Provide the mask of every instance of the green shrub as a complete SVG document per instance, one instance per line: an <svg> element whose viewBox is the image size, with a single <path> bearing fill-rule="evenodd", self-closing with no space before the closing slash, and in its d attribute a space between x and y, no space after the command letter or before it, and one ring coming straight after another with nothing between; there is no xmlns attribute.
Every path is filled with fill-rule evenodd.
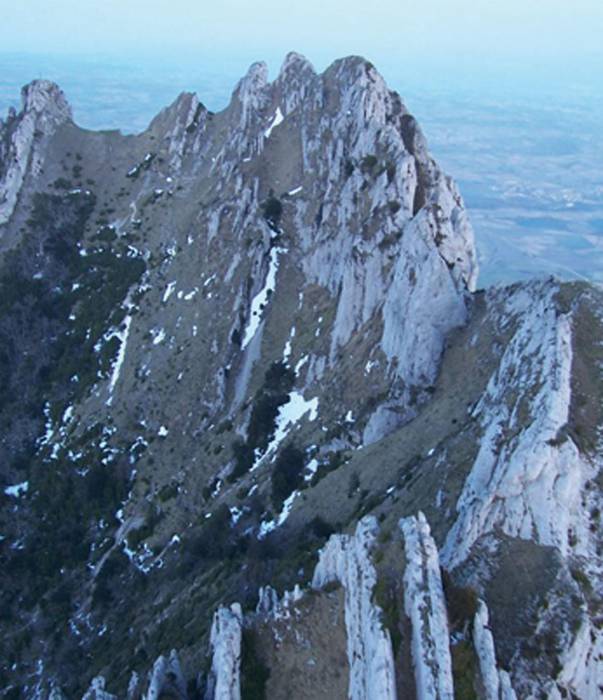
<svg viewBox="0 0 603 700"><path fill-rule="evenodd" d="M455 585L450 576L446 570L442 569L442 579L444 591L447 603L448 614L451 627L451 631L459 631L471 624L477 611L478 605L478 598L477 593L472 587L463 587Z"/></svg>
<svg viewBox="0 0 603 700"><path fill-rule="evenodd" d="M289 445L282 450L274 465L271 477L272 489L272 502L275 509L280 510L285 499L289 497L291 493L301 486L303 482L304 458L304 453L293 445Z"/></svg>
<svg viewBox="0 0 603 700"><path fill-rule="evenodd" d="M361 162L361 168L362 172L366 174L371 173L377 164L378 160L376 156L372 154L369 154L364 157Z"/></svg>
<svg viewBox="0 0 603 700"><path fill-rule="evenodd" d="M319 516L315 516L309 524L310 528L312 532L316 537L325 539L335 532L334 527L328 522Z"/></svg>
<svg viewBox="0 0 603 700"><path fill-rule="evenodd" d="M453 672L454 694L455 700L477 700L477 694L475 688L475 681L477 674L477 661L473 647L470 642L463 640L456 644L451 646L452 672Z"/></svg>
<svg viewBox="0 0 603 700"><path fill-rule="evenodd" d="M158 497L161 502L165 502L174 498L179 494L178 486L175 482L170 484L166 484L161 488L159 492Z"/></svg>
<svg viewBox="0 0 603 700"><path fill-rule="evenodd" d="M381 620L383 628L388 630L391 638L394 656L397 655L402 639L401 629L400 602L402 593L397 584L396 578L381 572L378 577L372 593L372 600L381 609Z"/></svg>
<svg viewBox="0 0 603 700"><path fill-rule="evenodd" d="M227 479L231 483L249 471L254 462L254 450L249 444L240 438L239 438L232 443L232 451L235 463L234 467Z"/></svg>
<svg viewBox="0 0 603 700"><path fill-rule="evenodd" d="M227 504L221 504L212 514L212 518L206 519L200 529L191 537L185 541L184 546L186 552L195 558L216 559L223 559L232 555L235 550L235 544L231 524L231 515Z"/></svg>
<svg viewBox="0 0 603 700"><path fill-rule="evenodd" d="M266 700L266 685L270 675L270 671L259 657L257 653L255 636L252 630L244 629L242 637L241 662L241 696L242 700Z"/></svg>
<svg viewBox="0 0 603 700"><path fill-rule="evenodd" d="M247 472L253 464L256 450L265 451L274 434L279 408L288 401L288 395L293 385L295 378L295 373L283 362L275 362L270 366L265 375L264 382L254 399L248 428L246 441L238 439L233 442L232 449L235 465L228 479L231 483Z"/></svg>
<svg viewBox="0 0 603 700"><path fill-rule="evenodd" d="M277 230L281 219L283 208L282 204L278 198L277 198L271 193L268 199L262 204L263 216L272 229Z"/></svg>

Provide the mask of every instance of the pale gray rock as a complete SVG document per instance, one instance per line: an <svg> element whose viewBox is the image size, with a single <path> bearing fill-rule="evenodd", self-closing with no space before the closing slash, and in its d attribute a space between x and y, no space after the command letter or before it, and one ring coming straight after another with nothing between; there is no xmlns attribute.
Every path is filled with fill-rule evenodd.
<svg viewBox="0 0 603 700"><path fill-rule="evenodd" d="M392 647L389 632L382 627L380 610L373 600L373 589L377 581L376 571L371 558L371 553L378 527L374 517L367 517L359 522L354 536L333 535L319 554L319 560L312 579L312 588L319 589L334 581L339 582L345 590L345 618L347 634L347 646L350 674L348 695L351 700L364 700L369 697L396 700L395 674Z"/></svg>
<svg viewBox="0 0 603 700"><path fill-rule="evenodd" d="M45 80L36 80L24 87L21 94L22 110L18 115L10 114L6 123L0 125L0 226L7 223L12 215L22 186L27 173L34 177L40 173L44 155L43 143L62 124L72 120L72 113L64 94L56 84Z"/></svg>
<svg viewBox="0 0 603 700"><path fill-rule="evenodd" d="M484 686L485 700L518 700L512 687L510 678L507 672L498 668L495 651L493 635L488 625L489 621L488 609L484 601L478 600L478 608L473 623L472 636L475 649L478 658L481 678Z"/></svg>
<svg viewBox="0 0 603 700"><path fill-rule="evenodd" d="M210 642L212 650L212 662L205 700L240 700L241 695L240 684L240 669L243 615L239 603L234 603L229 608L222 606L215 612L210 637Z"/></svg>
<svg viewBox="0 0 603 700"><path fill-rule="evenodd" d="M273 619L277 619L285 617L289 617L290 607L303 598L303 592L298 584L292 591L285 591L281 599L276 591L270 586L260 587L259 594L258 603L256 607L256 613L265 617L269 617Z"/></svg>
<svg viewBox="0 0 603 700"><path fill-rule="evenodd" d="M553 299L559 290L557 282L545 282L518 289L505 301L505 315L517 318L517 328L485 393L471 413L483 426L480 449L456 506L457 518L446 539L442 552L442 561L450 569L463 562L476 539L498 527L510 535L557 547L564 556L570 552L570 537L577 539L571 548L574 553L587 555L593 547L588 513L583 503L586 482L598 472L598 465L585 461L571 437L559 442L557 437L568 421L571 395L572 333L570 315L558 315ZM522 417L518 404L527 401L528 420ZM506 432L514 437L503 442L500 437ZM517 386L525 387L525 393L516 393Z"/></svg>
<svg viewBox="0 0 603 700"><path fill-rule="evenodd" d="M414 669L418 700L428 700L432 698L438 698L442 700L452 700L454 696L446 605L441 578L438 551L423 513L419 512L417 516L411 516L400 521L400 526L404 536L406 565L404 576L404 608L411 622L412 630L411 650Z"/></svg>
<svg viewBox="0 0 603 700"><path fill-rule="evenodd" d="M181 700L186 700L187 695L186 682L183 675L178 656L175 650L172 650L168 658L162 655L156 660L152 670L149 675L148 687L145 695L144 693L144 700L158 700L164 694L169 694Z"/></svg>
<svg viewBox="0 0 603 700"><path fill-rule="evenodd" d="M117 696L107 692L105 689L106 681L103 676L98 676L92 680L89 688L83 696L81 700L117 700Z"/></svg>
<svg viewBox="0 0 603 700"><path fill-rule="evenodd" d="M126 700L135 700L139 697L140 685L140 680L139 676L136 672L132 672L128 685L127 692Z"/></svg>

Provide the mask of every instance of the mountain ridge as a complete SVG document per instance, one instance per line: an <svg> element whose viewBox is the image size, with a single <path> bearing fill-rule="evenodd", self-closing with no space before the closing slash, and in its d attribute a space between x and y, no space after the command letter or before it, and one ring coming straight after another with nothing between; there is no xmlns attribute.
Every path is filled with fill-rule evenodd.
<svg viewBox="0 0 603 700"><path fill-rule="evenodd" d="M229 108L212 115L192 93L183 93L138 136L79 130L58 88L39 82L24 91L24 110L0 125L1 278L2 420L3 505L0 522L6 619L4 687L21 688L24 697L81 696L94 678L88 697L176 695L236 698L262 679L250 677L249 658L255 658L269 696L318 697L328 687L338 696L370 697L372 663L387 675L382 694L457 697L468 688L479 698L534 694L596 696L600 673L599 586L585 584L601 567L597 514L600 495L601 298L596 287L545 280L475 293L477 266L471 228L458 189L431 158L417 123L370 63L359 57L342 58L319 76L302 56L289 53L277 78L269 84L265 64L254 64L235 88ZM306 680L296 664L302 653L294 632L320 645L308 622L329 610L334 659L348 656L349 687L334 665L306 658ZM525 559L527 574L518 580L517 598L523 601L516 626L508 624L509 602L502 584L514 556ZM433 629L418 631L421 605L437 606ZM276 668L289 666L300 687L278 685ZM531 560L545 566L550 579L536 583ZM357 666L357 646L365 634L370 650ZM354 586L355 565L367 573L366 585ZM447 574L440 581L438 555Z"/></svg>

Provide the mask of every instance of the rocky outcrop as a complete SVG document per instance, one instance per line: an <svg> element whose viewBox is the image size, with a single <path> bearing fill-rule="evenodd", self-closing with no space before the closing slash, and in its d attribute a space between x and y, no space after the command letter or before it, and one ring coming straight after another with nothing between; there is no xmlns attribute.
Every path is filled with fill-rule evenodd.
<svg viewBox="0 0 603 700"><path fill-rule="evenodd" d="M331 331L330 360L334 363L339 349L347 344L353 333L379 314L382 327L380 347L387 359L389 374L395 379L386 416L378 415L365 434L365 443L376 441L404 417L404 409L411 404L411 387L422 389L434 382L446 332L466 321L466 292L474 288L477 272L473 236L460 196L453 183L441 173L427 152L422 134L395 93L390 93L377 71L362 59L353 57L335 63L321 76L305 85L310 93L294 115L301 123L301 145L304 169L314 174L312 183L304 186L294 219L303 250L303 265L306 276L337 295L337 308ZM319 210L308 201L308 195L321 204ZM286 110L281 128L285 129L288 123Z"/></svg>
<svg viewBox="0 0 603 700"><path fill-rule="evenodd" d="M117 696L114 695L105 691L106 680L101 675L92 680L90 687L81 700L117 700Z"/></svg>
<svg viewBox="0 0 603 700"><path fill-rule="evenodd" d="M240 673L242 630L243 618L241 608L237 602L229 608L222 606L215 613L211 631L210 640L212 651L212 664L207 686L206 700L240 700L241 695L240 684Z"/></svg>
<svg viewBox="0 0 603 700"><path fill-rule="evenodd" d="M601 696L601 689L603 685L603 635L597 620L593 621L584 615L579 628L571 642L561 653L559 658L561 669L555 680L546 684L549 697L553 700L559 700L571 693L575 696L585 700L595 700Z"/></svg>
<svg viewBox="0 0 603 700"><path fill-rule="evenodd" d="M148 686L146 694L144 694L144 700L158 700L164 693L180 700L186 700L187 696L186 682L183 675L178 656L175 650L172 650L168 658L164 656L158 657L149 676Z"/></svg>
<svg viewBox="0 0 603 700"><path fill-rule="evenodd" d="M176 99L173 104L160 112L150 124L149 129L166 149L169 169L173 176L177 177L183 166L184 157L194 158L201 152L203 145L203 137L207 126L208 112L195 94L184 92Z"/></svg>
<svg viewBox="0 0 603 700"><path fill-rule="evenodd" d="M429 526L423 514L419 513L416 517L411 516L400 521L400 525L404 538L406 565L404 576L404 609L411 622L412 630L411 649L418 700L434 698L445 700L453 700L454 696L446 605L442 584L437 547L431 535Z"/></svg>
<svg viewBox="0 0 603 700"><path fill-rule="evenodd" d="M289 616L291 606L303 598L303 592L298 585L291 591L285 591L280 599L277 592L270 586L260 587L259 594L258 603L256 607L256 611L259 615L268 616L274 619L278 619Z"/></svg>
<svg viewBox="0 0 603 700"><path fill-rule="evenodd" d="M356 331L372 323L380 328L379 348L386 360L380 372L387 375L389 398L376 412L364 435L364 443L374 442L412 415L412 405L435 380L446 333L467 321L467 293L474 289L477 272L473 235L457 188L431 158L419 128L395 93L390 92L376 69L359 56L340 60L319 76L308 61L297 54L288 54L277 80L269 84L266 64L254 63L236 88L225 116L231 136L226 143L213 144L210 133L203 139L196 162L211 161L212 174L223 182L217 190L224 204L200 216L212 238L218 230L229 230L241 242L257 235L257 207L270 196L277 197L283 210L279 229L295 246L279 249L279 262L294 261L303 269L304 287L315 284L329 291L337 310L324 333L329 335L329 373L337 372L338 358ZM239 309L248 328L259 315L252 302L266 285L278 244L270 232L262 232L262 246L251 253L252 286L238 291ZM265 323L257 325L257 344L246 338L247 355L256 354ZM278 282L263 318L279 298ZM239 372L247 388L249 362Z"/></svg>
<svg viewBox="0 0 603 700"><path fill-rule="evenodd" d="M486 392L472 411L472 417L479 422L482 432L479 451L456 506L457 518L448 535L442 551L442 560L448 568L461 564L478 538L498 528L509 535L557 547L563 555L569 554L571 537L573 554L588 554L590 537L588 514L582 504L585 483L596 473L596 468L585 461L571 437L563 433L568 422L571 396L572 342L571 317L557 312L554 297L559 291L558 285L550 281L516 289L503 303L505 323L517 325L495 372L491 377Z"/></svg>
<svg viewBox="0 0 603 700"><path fill-rule="evenodd" d="M349 696L350 700L364 700L369 697L396 700L396 690L392 648L389 633L382 627L380 612L372 597L377 578L370 554L377 530L377 524L374 518L368 517L359 522L354 536L333 535L321 551L312 581L312 588L319 589L331 582L339 582L345 588L345 617L347 636L348 659L350 667Z"/></svg>
<svg viewBox="0 0 603 700"><path fill-rule="evenodd" d="M481 599L478 603L478 609L475 615L472 633L475 650L478 658L480 673L484 689L484 700L518 700L512 687L509 675L505 670L498 668L496 658L493 636L489 627L488 610L486 605Z"/></svg>
<svg viewBox="0 0 603 700"><path fill-rule="evenodd" d="M44 152L43 142L54 132L59 125L72 119L72 113L63 93L56 84L44 80L37 80L24 87L21 94L22 110L18 115L11 113L5 123L0 122L0 225L7 223L12 215L25 177L28 172L34 177L39 174L42 167Z"/></svg>

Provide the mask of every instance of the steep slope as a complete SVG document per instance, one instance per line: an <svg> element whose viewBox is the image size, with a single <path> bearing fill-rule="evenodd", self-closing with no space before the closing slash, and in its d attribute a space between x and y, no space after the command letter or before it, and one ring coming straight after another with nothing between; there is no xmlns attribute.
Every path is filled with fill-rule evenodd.
<svg viewBox="0 0 603 700"><path fill-rule="evenodd" d="M600 542L601 294L596 288L545 281L473 294L477 272L472 233L457 188L432 160L417 124L371 64L358 57L342 59L318 76L303 57L291 53L271 84L264 64L252 65L224 111L213 115L192 94L183 94L138 136L78 129L58 87L39 81L24 89L23 109L0 126L1 441L2 662L0 685L10 697L160 697L240 697L267 690L269 697L367 697L378 685L381 697L471 697L527 697L540 691L594 698L600 683ZM511 573L517 577L512 597L504 586ZM440 578L437 548L448 573ZM418 629L426 609L430 625Z"/></svg>

